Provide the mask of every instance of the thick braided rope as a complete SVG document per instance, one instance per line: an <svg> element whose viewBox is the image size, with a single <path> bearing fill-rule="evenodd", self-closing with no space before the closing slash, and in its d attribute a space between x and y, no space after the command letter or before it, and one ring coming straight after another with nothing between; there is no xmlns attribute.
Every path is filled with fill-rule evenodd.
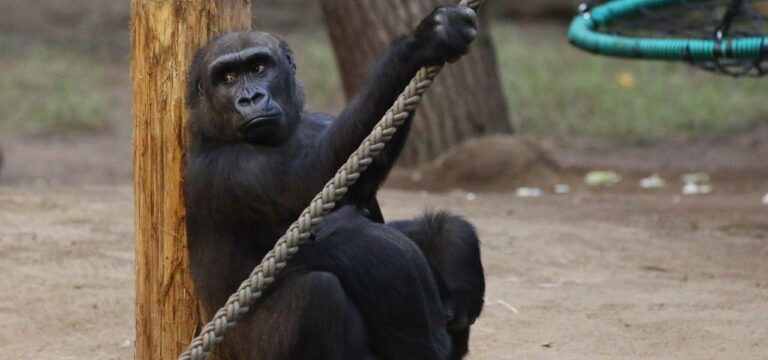
<svg viewBox="0 0 768 360"><path fill-rule="evenodd" d="M421 68L392 106L335 175L313 199L310 204L277 242L272 250L267 253L260 264L254 269L250 275L229 298L224 306L216 312L211 321L204 326L199 335L192 340L187 350L179 356L177 360L204 360L213 350L215 345L223 340L224 332L235 325L237 320L243 317L264 291L274 280L276 276L310 236L310 232L345 194L350 186L354 184L361 174L373 162L373 158L381 152L400 126L417 109L422 96L431 85L433 80L442 69L442 65ZM485 0L463 0L461 5L477 9Z"/></svg>

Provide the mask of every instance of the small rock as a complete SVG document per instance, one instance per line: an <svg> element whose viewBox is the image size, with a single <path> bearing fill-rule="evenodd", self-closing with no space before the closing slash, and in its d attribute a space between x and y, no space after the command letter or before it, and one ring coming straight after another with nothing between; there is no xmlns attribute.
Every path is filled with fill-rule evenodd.
<svg viewBox="0 0 768 360"><path fill-rule="evenodd" d="M712 186L708 184L687 183L683 186L682 193L685 195L699 195L708 194L712 192Z"/></svg>
<svg viewBox="0 0 768 360"><path fill-rule="evenodd" d="M639 186L644 189L654 189L663 188L666 184L664 179L662 179L658 174L654 174L650 176L642 179L639 181Z"/></svg>
<svg viewBox="0 0 768 360"><path fill-rule="evenodd" d="M566 184L556 184L554 188L554 192L557 194L568 194L571 190L570 186Z"/></svg>
<svg viewBox="0 0 768 360"><path fill-rule="evenodd" d="M767 194L763 197L762 202L764 205L768 205L768 193L765 193Z"/></svg>
<svg viewBox="0 0 768 360"><path fill-rule="evenodd" d="M471 192L467 192L466 195L466 200L469 201L473 201L477 198L476 194Z"/></svg>
<svg viewBox="0 0 768 360"><path fill-rule="evenodd" d="M536 188L524 187L519 187L521 188L517 188L515 193L517 197L538 197L542 195L542 191L540 189Z"/></svg>
<svg viewBox="0 0 768 360"><path fill-rule="evenodd" d="M695 195L708 194L712 192L712 187L710 184L711 179L709 174L701 172L696 173L682 174L681 179L684 184L682 191L683 195Z"/></svg>

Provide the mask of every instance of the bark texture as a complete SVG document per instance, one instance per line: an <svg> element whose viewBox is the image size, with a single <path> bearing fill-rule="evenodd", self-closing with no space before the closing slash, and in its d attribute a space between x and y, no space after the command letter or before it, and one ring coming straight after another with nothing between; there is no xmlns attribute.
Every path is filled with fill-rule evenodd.
<svg viewBox="0 0 768 360"><path fill-rule="evenodd" d="M186 71L195 50L213 36L229 31L250 29L250 0L214 0L200 1L178 0L131 0L131 73L133 97L133 168L136 250L136 329L135 360L173 360L185 349L202 320L188 269L185 217L182 193L182 168L187 137L184 98Z"/></svg>

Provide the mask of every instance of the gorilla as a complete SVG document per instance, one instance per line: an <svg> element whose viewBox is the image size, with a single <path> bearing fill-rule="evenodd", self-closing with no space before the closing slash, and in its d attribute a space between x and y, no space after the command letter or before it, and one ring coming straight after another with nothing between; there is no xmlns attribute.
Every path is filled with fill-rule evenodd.
<svg viewBox="0 0 768 360"><path fill-rule="evenodd" d="M476 16L472 9L457 6L437 8L410 33L384 51L362 88L338 117L304 111L304 92L295 78L297 68L288 45L276 36L258 32L236 32L217 37L197 52L189 69L186 100L190 118L190 142L184 186L191 275L204 309L212 315L254 268L386 112L420 67L455 60L467 53L476 35ZM468 351L469 329L482 310L485 285L478 238L473 226L462 218L443 212L429 212L415 219L385 223L375 194L389 173L407 138L411 122L409 118L381 154L313 233L312 239L291 261L257 305L226 336L224 344L237 359L461 359Z"/></svg>

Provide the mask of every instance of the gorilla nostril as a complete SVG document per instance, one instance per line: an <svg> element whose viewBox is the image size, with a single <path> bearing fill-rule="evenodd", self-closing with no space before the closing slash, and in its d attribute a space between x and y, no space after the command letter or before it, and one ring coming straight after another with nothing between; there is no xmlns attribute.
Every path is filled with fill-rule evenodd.
<svg viewBox="0 0 768 360"><path fill-rule="evenodd" d="M240 94L235 102L237 107L249 107L257 105L266 97L266 93L262 91L254 90L245 90L244 93Z"/></svg>
<svg viewBox="0 0 768 360"><path fill-rule="evenodd" d="M237 105L243 107L250 106L252 102L250 98L246 97L240 97L237 101Z"/></svg>
<svg viewBox="0 0 768 360"><path fill-rule="evenodd" d="M248 95L239 97L236 103L237 105L238 106L243 107L247 107L255 105L259 103L265 96L266 95L260 92L258 92Z"/></svg>

